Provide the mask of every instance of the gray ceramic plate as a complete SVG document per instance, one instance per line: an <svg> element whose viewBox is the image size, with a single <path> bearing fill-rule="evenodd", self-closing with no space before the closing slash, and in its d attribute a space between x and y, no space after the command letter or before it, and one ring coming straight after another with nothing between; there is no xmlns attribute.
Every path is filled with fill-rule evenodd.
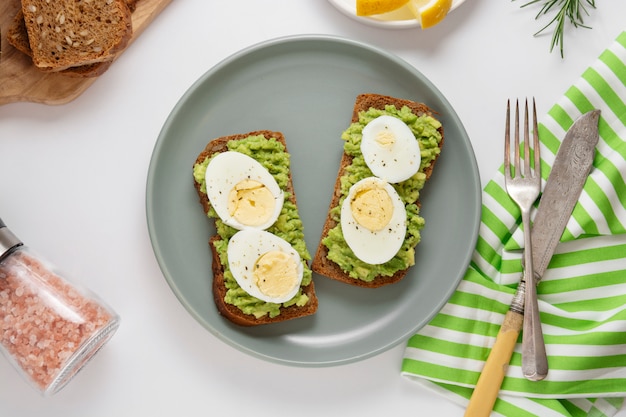
<svg viewBox="0 0 626 417"><path fill-rule="evenodd" d="M401 59L366 44L328 36L297 36L277 39L250 47L224 60L201 77L181 98L166 121L156 143L148 173L146 202L148 227L156 258L169 285L188 312L210 332L227 343L249 354L279 363L301 366L329 366L347 363L370 357L404 341L424 325L440 310L463 277L476 241L481 209L480 181L472 147L462 124L452 107L442 95L423 75ZM263 129L283 131L292 157L292 174L309 250L313 253L318 243L342 151L341 132L349 125L355 96L364 91L423 101L438 113L445 130L445 146L432 177L422 194L422 213L427 223L417 250L416 263L404 280L391 286L374 289L355 288L314 274L320 309L314 316L266 326L243 328L232 324L220 316L212 300L211 283L211 261L207 241L214 232L212 222L204 215L193 186L192 167L197 155L211 138Z"/></svg>

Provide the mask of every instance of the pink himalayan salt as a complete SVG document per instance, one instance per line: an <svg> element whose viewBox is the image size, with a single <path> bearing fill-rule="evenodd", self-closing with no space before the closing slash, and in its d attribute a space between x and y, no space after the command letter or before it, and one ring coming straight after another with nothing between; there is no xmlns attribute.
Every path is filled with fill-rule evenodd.
<svg viewBox="0 0 626 417"><path fill-rule="evenodd" d="M52 383L59 384L58 378L60 373L67 364L68 359L82 347L84 343L108 326L107 334L113 332L112 325L117 328L117 319L114 314L96 300L86 296L49 269L39 260L26 252L19 250L0 263L0 345L36 387L45 392ZM65 379L63 386L90 357L84 357ZM107 340L103 340L91 351L90 356Z"/></svg>

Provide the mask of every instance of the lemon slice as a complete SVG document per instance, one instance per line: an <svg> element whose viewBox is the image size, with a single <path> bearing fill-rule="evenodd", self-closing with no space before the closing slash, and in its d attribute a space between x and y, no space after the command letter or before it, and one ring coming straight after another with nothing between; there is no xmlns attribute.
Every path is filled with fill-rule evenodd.
<svg viewBox="0 0 626 417"><path fill-rule="evenodd" d="M368 16L378 14L386 13L398 9L408 3L411 0L356 0L356 12L357 16Z"/></svg>
<svg viewBox="0 0 626 417"><path fill-rule="evenodd" d="M452 4L452 0L410 0L408 5L423 29L425 29L436 25L444 20L451 8Z"/></svg>

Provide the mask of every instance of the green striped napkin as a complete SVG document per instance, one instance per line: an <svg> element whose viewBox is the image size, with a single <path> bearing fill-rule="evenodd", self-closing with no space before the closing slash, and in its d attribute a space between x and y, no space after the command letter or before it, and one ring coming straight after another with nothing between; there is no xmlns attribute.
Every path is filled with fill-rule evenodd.
<svg viewBox="0 0 626 417"><path fill-rule="evenodd" d="M600 137L593 168L555 254L538 288L540 310L550 369L548 377L539 383L526 380L521 373L521 337L517 345L492 416L614 416L622 405L626 389L626 32L622 32L616 40L584 73L540 122L539 131L542 144L542 171L545 180L566 131L577 117L595 108L602 109L599 124ZM519 210L506 195L502 168L483 190L482 220L477 243L468 271L450 300L433 320L408 341L402 363L402 375L442 394L465 407L495 339L520 278L522 234Z"/></svg>

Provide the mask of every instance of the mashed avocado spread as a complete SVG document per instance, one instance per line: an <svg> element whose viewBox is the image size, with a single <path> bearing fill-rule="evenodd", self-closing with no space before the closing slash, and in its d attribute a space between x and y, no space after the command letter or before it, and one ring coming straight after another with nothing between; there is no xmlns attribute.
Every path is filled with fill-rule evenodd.
<svg viewBox="0 0 626 417"><path fill-rule="evenodd" d="M286 307L293 305L303 306L309 301L308 296L302 293L302 287L309 285L312 278L312 274L307 262L311 258L304 241L303 225L298 213L297 208L289 199L290 195L286 192L289 176L289 155L286 151L284 146L274 138L269 138L259 135L228 142L228 150L242 153L252 157L263 165L276 180L279 186L285 193L285 201L278 219L267 231L276 235L290 243L299 254L304 266L304 273L300 291L290 300L281 304L271 303L260 300L248 294L237 283L228 267L227 251L228 241L238 230L224 224L219 218L212 207L207 216L215 219L217 233L221 239L216 242L216 246L224 272L224 277L227 290L225 302L236 306L246 314L251 314L258 318L267 315L274 317L279 315L281 306ZM193 172L195 181L201 185L201 191L206 192L205 171L212 157L208 157L202 163L194 165Z"/></svg>
<svg viewBox="0 0 626 417"><path fill-rule="evenodd" d="M371 282L377 275L390 276L413 265L415 261L415 247L420 241L420 231L424 226L424 219L419 216L419 209L416 203L426 180L425 170L436 159L440 152L439 145L442 139L438 129L442 126L439 121L428 115L417 116L406 106L399 109L389 104L384 110L371 108L367 111L360 112L358 122L352 124L341 134L344 141L344 151L353 158L351 165L347 167L341 179L341 197L338 205L331 210L331 216L337 224L321 242L328 248L328 258L339 265L352 278ZM358 259L345 242L340 225L340 208L351 186L360 180L373 175L367 166L360 149L363 128L372 120L383 115L387 115L397 117L407 124L419 142L421 154L421 163L418 172L407 180L393 185L405 205L407 212L407 233L400 251L388 262L378 265L368 264Z"/></svg>

